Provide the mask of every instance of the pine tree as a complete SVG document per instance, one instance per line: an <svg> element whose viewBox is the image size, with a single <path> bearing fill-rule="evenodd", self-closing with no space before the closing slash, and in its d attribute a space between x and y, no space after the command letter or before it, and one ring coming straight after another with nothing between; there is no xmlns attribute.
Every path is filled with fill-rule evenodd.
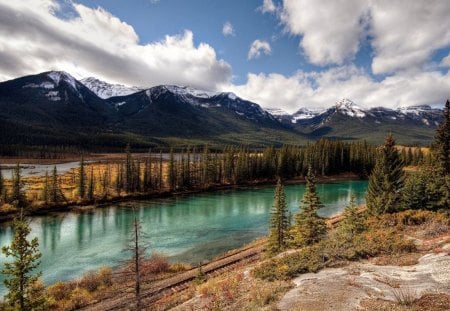
<svg viewBox="0 0 450 311"><path fill-rule="evenodd" d="M444 109L443 120L437 128L432 150L438 169L438 173L435 177L436 185L441 193L441 195L436 205L437 208L442 208L446 210L450 210L450 103L447 99Z"/></svg>
<svg viewBox="0 0 450 311"><path fill-rule="evenodd" d="M94 178L93 165L91 165L91 169L89 178L88 189L87 198L89 201L93 200L94 196L94 185L95 187Z"/></svg>
<svg viewBox="0 0 450 311"><path fill-rule="evenodd" d="M44 182L42 191L41 192L41 199L45 202L43 203L48 204L49 200L49 180L48 171L46 171L45 174Z"/></svg>
<svg viewBox="0 0 450 311"><path fill-rule="evenodd" d="M269 243L269 251L272 253L276 253L285 248L288 236L289 225L290 225L287 213L287 209L286 200L284 189L281 180L279 179L276 186L274 198L274 203L271 214L270 226Z"/></svg>
<svg viewBox="0 0 450 311"><path fill-rule="evenodd" d="M176 170L174 156L173 149L170 149L170 154L168 168L168 177L169 189L170 191L174 191L176 186Z"/></svg>
<svg viewBox="0 0 450 311"><path fill-rule="evenodd" d="M126 155L125 168L125 189L127 193L131 193L133 185L132 186L133 181L132 162L131 149L130 144L127 144L125 151Z"/></svg>
<svg viewBox="0 0 450 311"><path fill-rule="evenodd" d="M84 163L84 159L82 155L79 166L78 189L79 197L82 199L86 198L85 197L85 180Z"/></svg>
<svg viewBox="0 0 450 311"><path fill-rule="evenodd" d="M59 186L57 170L56 166L54 166L52 174L52 177L50 191L50 198L53 203L57 203L61 201L62 197L62 193L60 188Z"/></svg>
<svg viewBox="0 0 450 311"><path fill-rule="evenodd" d="M14 169L12 177L12 192L10 200L14 206L19 208L24 207L26 206L27 202L26 203L26 198L23 189L23 183L21 179L20 166L18 163Z"/></svg>
<svg viewBox="0 0 450 311"><path fill-rule="evenodd" d="M367 227L365 223L365 218L363 213L359 212L356 203L356 197L352 194L349 204L346 207L343 214L343 219L339 222L338 231L347 235L351 238L355 235L361 233L366 230Z"/></svg>
<svg viewBox="0 0 450 311"><path fill-rule="evenodd" d="M6 275L4 282L8 292L5 296L5 305L12 310L18 310L22 311L29 310L44 310L46 302L44 294L44 289L38 280L41 274L40 272L33 274L35 270L39 265L41 255L38 248L38 239L34 238L30 242L27 238L31 231L28 223L23 218L21 213L20 219L15 219L13 223L14 235L10 246L3 246L2 253L7 257L12 257L14 261L5 263L1 271L2 274Z"/></svg>
<svg viewBox="0 0 450 311"><path fill-rule="evenodd" d="M438 127L436 131L435 138L433 146L433 151L435 154L439 167L442 171L443 176L450 174L450 103L447 99L444 109L443 116L443 120Z"/></svg>
<svg viewBox="0 0 450 311"><path fill-rule="evenodd" d="M4 185L3 176L0 168L0 202L1 204L4 198L4 193L6 193L6 191Z"/></svg>
<svg viewBox="0 0 450 311"><path fill-rule="evenodd" d="M370 214L377 215L387 212L394 212L401 209L401 194L404 184L404 178L403 163L402 163L398 152L395 147L395 140L391 134L386 137L385 143L379 154L375 164L375 166L369 178L369 182L366 197L367 209Z"/></svg>
<svg viewBox="0 0 450 311"><path fill-rule="evenodd" d="M325 220L317 215L317 211L323 206L316 191L315 182L315 177L312 172L312 168L310 165L306 179L306 189L301 204L299 213L295 215L295 223L292 231L294 245L301 247L304 246L313 244L323 239L327 231Z"/></svg>

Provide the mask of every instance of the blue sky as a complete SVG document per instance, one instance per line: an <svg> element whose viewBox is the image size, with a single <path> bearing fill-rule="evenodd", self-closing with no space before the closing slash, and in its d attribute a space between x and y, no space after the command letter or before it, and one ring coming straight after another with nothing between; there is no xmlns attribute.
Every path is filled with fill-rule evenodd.
<svg viewBox="0 0 450 311"><path fill-rule="evenodd" d="M132 1L132 5L125 1L100 0L102 1L83 0L78 2L91 7L101 6L116 16L130 24L139 35L141 44L162 40L168 34L178 34L190 29L194 34L194 41L196 45L202 42L207 43L214 47L218 56L232 65L233 71L233 82L240 84L245 83L247 72L277 72L287 75L291 75L300 68L310 69L312 66L305 61L298 46L298 39L284 32L284 27L274 14L263 14L259 8L263 5L261 0L231 0L227 1L219 0L162 0L158 1L144 0ZM249 60L247 58L248 52L251 45L256 38L269 42L272 48L271 56L263 56ZM224 36L222 30L226 22L232 24L234 34Z"/></svg>
<svg viewBox="0 0 450 311"><path fill-rule="evenodd" d="M278 108L292 113L301 107L316 109L327 107L344 98L349 98L362 107L386 106L394 108L402 106L423 105L441 106L450 95L450 0L403 0L381 1L359 0L244 0L133 0L26 0L16 1L0 0L0 81L49 70L64 70L79 78L94 76L109 82L148 87L160 84L172 84L187 85L205 90L230 91L268 108Z"/></svg>

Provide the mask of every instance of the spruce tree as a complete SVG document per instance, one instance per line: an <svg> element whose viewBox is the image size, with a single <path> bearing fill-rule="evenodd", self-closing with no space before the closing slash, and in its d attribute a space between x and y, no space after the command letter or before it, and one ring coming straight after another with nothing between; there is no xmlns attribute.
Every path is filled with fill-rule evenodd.
<svg viewBox="0 0 450 311"><path fill-rule="evenodd" d="M287 209L286 200L284 189L282 183L279 178L275 189L274 202L271 214L270 226L269 243L269 250L271 253L275 253L285 248L288 236L289 225L290 225L287 213L288 213Z"/></svg>
<svg viewBox="0 0 450 311"><path fill-rule="evenodd" d="M43 286L39 284L38 280L41 274L40 272L34 273L40 262L41 255L38 248L38 241L36 237L30 241L27 238L31 231L28 223L23 218L21 213L20 219L15 219L13 223L14 235L10 246L4 246L1 251L7 258L12 257L14 262L6 262L0 272L6 276L4 283L8 292L5 296L5 304L7 309L24 311L27 310L44 310L46 302L45 296L43 294Z"/></svg>
<svg viewBox="0 0 450 311"><path fill-rule="evenodd" d="M131 150L130 144L127 144L125 151L126 155L125 168L125 189L127 193L131 193L133 185L132 186L133 180L133 172L132 167L133 163L132 159Z"/></svg>
<svg viewBox="0 0 450 311"><path fill-rule="evenodd" d="M79 166L78 189L79 197L82 199L86 198L85 197L85 178L84 163L84 159L82 155Z"/></svg>
<svg viewBox="0 0 450 311"><path fill-rule="evenodd" d="M300 207L300 212L295 215L295 223L292 231L294 245L301 247L313 244L323 239L327 231L325 220L317 215L317 211L323 206L316 191L315 181L315 177L312 172L312 168L310 165L306 178L306 188Z"/></svg>
<svg viewBox="0 0 450 311"><path fill-rule="evenodd" d="M88 189L87 197L89 201L93 200L94 196L94 185L95 187L94 178L93 165L91 165L91 169L89 178Z"/></svg>
<svg viewBox="0 0 450 311"><path fill-rule="evenodd" d="M168 177L169 189L170 191L174 191L176 187L176 169L175 165L174 154L173 149L170 149L169 163L168 166Z"/></svg>
<svg viewBox="0 0 450 311"><path fill-rule="evenodd" d="M21 179L20 166L18 163L14 169L12 176L12 191L10 200L14 206L19 208L27 206L26 205L26 199L25 195L23 191L23 183Z"/></svg>
<svg viewBox="0 0 450 311"><path fill-rule="evenodd" d="M347 235L351 238L355 235L361 233L366 230L367 227L365 223L365 218L363 213L359 212L356 203L356 197L352 194L349 204L346 207L343 214L343 219L339 222L338 231Z"/></svg>
<svg viewBox="0 0 450 311"><path fill-rule="evenodd" d="M43 188L41 192L41 199L45 202L43 203L48 204L49 200L49 180L48 171L46 171L45 174Z"/></svg>
<svg viewBox="0 0 450 311"><path fill-rule="evenodd" d="M62 197L62 192L59 186L59 182L58 177L57 170L56 166L54 166L52 174L51 184L50 191L50 198L53 203L58 203L61 201Z"/></svg>
<svg viewBox="0 0 450 311"><path fill-rule="evenodd" d="M444 109L443 116L443 120L438 127L436 131L435 138L433 146L433 151L437 159L438 165L441 171L443 176L450 174L450 110L450 103L447 99Z"/></svg>
<svg viewBox="0 0 450 311"><path fill-rule="evenodd" d="M438 173L435 177L436 187L440 190L441 195L436 205L437 208L442 208L446 210L450 210L450 103L447 99L444 109L443 116L443 120L438 127L436 131L435 138L432 148L435 163L437 162Z"/></svg>
<svg viewBox="0 0 450 311"><path fill-rule="evenodd" d="M384 145L378 154L374 168L369 178L369 182L366 197L367 208L369 213L373 215L378 215L387 212L394 212L401 209L401 194L404 184L404 176L403 165L398 152L395 146L395 140L391 134L386 137Z"/></svg>
<svg viewBox="0 0 450 311"><path fill-rule="evenodd" d="M3 176L0 168L0 203L2 203L4 197L4 193L6 192L4 185Z"/></svg>

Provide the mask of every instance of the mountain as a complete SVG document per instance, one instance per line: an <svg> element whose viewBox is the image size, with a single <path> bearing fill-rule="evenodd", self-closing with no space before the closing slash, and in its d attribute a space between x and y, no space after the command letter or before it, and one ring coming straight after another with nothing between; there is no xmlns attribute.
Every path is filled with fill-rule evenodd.
<svg viewBox="0 0 450 311"><path fill-rule="evenodd" d="M135 87L127 89L92 79L85 79L84 84L64 72L53 71L23 77L0 83L0 143L3 148L14 145L32 145L45 146L49 145L118 148L122 148L129 141L133 146L142 147L177 145L212 145L235 144L258 145L278 145L282 142L295 142L306 137L289 127L281 123L255 103L244 100L231 93L218 93L201 91L186 87L172 86L159 86L135 92ZM105 99L98 96L96 92L104 97L114 94L128 94Z"/></svg>
<svg viewBox="0 0 450 311"><path fill-rule="evenodd" d="M124 85L118 84L112 84L98 79L93 77L87 77L89 78L84 78L79 81L83 84L93 92L100 98L104 99L116 96L123 96L131 94L138 92L142 90L142 88L134 87L135 86L129 87Z"/></svg>
<svg viewBox="0 0 450 311"><path fill-rule="evenodd" d="M368 109L363 109L348 99L342 99L331 107L323 111L312 111L305 109L301 109L297 112L289 116L285 116L280 120L286 124L292 124L294 128L301 132L306 133L314 137L326 137L344 139L364 139L374 143L380 143L389 131L393 133L398 142L406 144L429 144L433 137L435 129L442 118L442 110L432 108L429 106L417 106L403 107L395 110L383 107L379 107Z"/></svg>
<svg viewBox="0 0 450 311"><path fill-rule="evenodd" d="M0 148L20 149L22 145L33 146L70 146L99 149L122 148L127 143L144 148L155 146L196 146L200 145L221 146L228 144L258 146L266 145L301 144L309 140L324 137L348 140L365 139L372 143L381 143L388 132L392 132L400 144L429 144L432 140L435 128L442 118L442 110L424 106L403 107L396 110L380 107L365 110L348 99L342 99L326 110L312 110L301 108L292 115L279 109L266 111L257 104L241 98L232 93L203 91L184 86L166 85L157 86L146 89L106 83L94 78L84 79L80 82L67 73L58 70L23 77L0 83Z"/></svg>
<svg viewBox="0 0 450 311"><path fill-rule="evenodd" d="M2 133L0 143L6 144L43 145L67 145L89 143L100 133L106 133L112 130L110 126L119 120L116 112L88 88L68 74L60 71L52 71L20 78L0 83L0 121Z"/></svg>
<svg viewBox="0 0 450 311"><path fill-rule="evenodd" d="M151 135L159 139L166 137L188 139L195 138L199 140L212 139L216 142L223 144L279 144L279 138L287 139L293 142L297 139L304 139L301 135L281 123L274 117L256 104L242 99L231 93L220 93L199 91L192 88L168 85L154 87L140 92L125 96L112 97L107 100L110 106L115 108L120 116L124 120L121 125L123 130L132 131L141 135L147 136Z"/></svg>

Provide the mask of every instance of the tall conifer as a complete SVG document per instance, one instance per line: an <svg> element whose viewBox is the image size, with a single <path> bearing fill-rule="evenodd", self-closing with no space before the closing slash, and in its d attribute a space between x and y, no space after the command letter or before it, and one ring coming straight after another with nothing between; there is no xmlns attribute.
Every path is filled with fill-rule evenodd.
<svg viewBox="0 0 450 311"><path fill-rule="evenodd" d="M276 186L274 198L274 203L271 214L270 226L269 243L269 250L271 253L275 253L285 248L288 235L289 225L288 213L287 209L286 200L284 189L282 183L279 178Z"/></svg>
<svg viewBox="0 0 450 311"><path fill-rule="evenodd" d="M14 220L13 224L14 234L11 244L2 248L2 252L7 258L12 257L13 261L5 263L1 271L2 274L6 275L4 282L8 292L5 296L5 304L12 310L18 310L22 311L29 310L45 310L45 306L46 300L43 294L43 286L39 285L38 280L41 274L40 272L36 273L35 270L41 262L39 260L41 256L38 246L38 239L34 238L30 241L27 239L31 231L28 223L23 219L22 212L20 218Z"/></svg>
<svg viewBox="0 0 450 311"><path fill-rule="evenodd" d="M310 245L319 241L325 236L327 229L326 224L324 219L318 216L317 211L323 206L316 191L315 181L315 177L312 172L312 168L310 165L306 178L306 189L301 204L299 213L295 215L295 223L293 227L293 241L296 246L303 246Z"/></svg>
<svg viewBox="0 0 450 311"><path fill-rule="evenodd" d="M404 176L403 165L398 152L395 146L395 141L391 133L386 137L384 145L378 154L374 168L369 178L369 182L366 197L367 208L370 214L376 215L388 212L395 212L401 208L401 194L404 184Z"/></svg>

